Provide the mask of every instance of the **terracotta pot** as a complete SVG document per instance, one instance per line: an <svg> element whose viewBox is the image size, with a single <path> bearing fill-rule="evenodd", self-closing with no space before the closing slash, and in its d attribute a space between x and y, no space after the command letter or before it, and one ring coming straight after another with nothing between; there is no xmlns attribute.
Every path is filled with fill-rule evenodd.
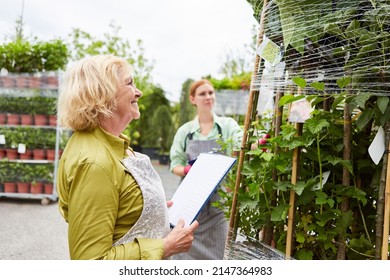
<svg viewBox="0 0 390 280"><path fill-rule="evenodd" d="M27 149L25 152L26 153L20 153L19 155L19 159L25 160L29 160L32 159L32 151Z"/></svg>
<svg viewBox="0 0 390 280"><path fill-rule="evenodd" d="M53 183L45 183L44 186L44 193L47 194L53 194Z"/></svg>
<svg viewBox="0 0 390 280"><path fill-rule="evenodd" d="M33 123L33 116L28 114L21 114L20 117L20 123L23 125L32 125Z"/></svg>
<svg viewBox="0 0 390 280"><path fill-rule="evenodd" d="M27 88L28 86L28 77L24 76L18 76L14 77L16 78L16 87L19 88Z"/></svg>
<svg viewBox="0 0 390 280"><path fill-rule="evenodd" d="M50 115L49 118L49 125L52 126L56 126L57 124L57 116L55 115Z"/></svg>
<svg viewBox="0 0 390 280"><path fill-rule="evenodd" d="M7 124L12 125L18 125L20 123L19 116L18 114L14 114L8 113L7 116Z"/></svg>
<svg viewBox="0 0 390 280"><path fill-rule="evenodd" d="M41 81L40 77L36 77L32 76L33 77L29 77L29 87L32 88L40 88L41 86Z"/></svg>
<svg viewBox="0 0 390 280"><path fill-rule="evenodd" d="M14 182L4 182L4 192L7 193L15 193L17 189L16 187L16 183Z"/></svg>
<svg viewBox="0 0 390 280"><path fill-rule="evenodd" d="M17 190L18 193L29 193L30 191L30 183L26 182L16 182Z"/></svg>
<svg viewBox="0 0 390 280"><path fill-rule="evenodd" d="M8 76L2 76L4 77L0 77L2 81L2 86L6 88L13 88L15 85L15 81L14 77Z"/></svg>
<svg viewBox="0 0 390 280"><path fill-rule="evenodd" d="M33 159L38 160L42 160L46 159L46 150L42 149L34 149L33 152Z"/></svg>
<svg viewBox="0 0 390 280"><path fill-rule="evenodd" d="M42 194L44 189L44 185L43 182L35 182L30 184L30 193L35 194Z"/></svg>
<svg viewBox="0 0 390 280"><path fill-rule="evenodd" d="M1 149L0 147L0 159L5 158L6 158L6 150L5 149Z"/></svg>
<svg viewBox="0 0 390 280"><path fill-rule="evenodd" d="M11 159L18 159L19 155L17 151L17 149L6 149L6 158Z"/></svg>
<svg viewBox="0 0 390 280"><path fill-rule="evenodd" d="M58 88L58 77L54 76L48 76L47 79L47 84L49 88L54 89Z"/></svg>
<svg viewBox="0 0 390 280"><path fill-rule="evenodd" d="M48 120L46 115L34 115L34 125L39 125L43 126L47 125L47 122Z"/></svg>
<svg viewBox="0 0 390 280"><path fill-rule="evenodd" d="M46 159L52 161L54 161L55 157L55 150L53 149L50 149L46 150Z"/></svg>
<svg viewBox="0 0 390 280"><path fill-rule="evenodd" d="M7 122L7 118L5 113L0 113L0 125L8 123Z"/></svg>

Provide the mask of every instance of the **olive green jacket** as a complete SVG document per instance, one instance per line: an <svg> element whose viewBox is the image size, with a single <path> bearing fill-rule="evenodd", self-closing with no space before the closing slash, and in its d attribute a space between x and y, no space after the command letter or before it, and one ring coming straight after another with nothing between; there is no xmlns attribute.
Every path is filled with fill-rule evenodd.
<svg viewBox="0 0 390 280"><path fill-rule="evenodd" d="M143 239L139 238L132 242L114 247L112 244L125 234L137 221L143 208L143 202L141 190L132 176L127 172L120 161L127 155L126 151L129 147L129 139L124 135L117 137L106 132L102 128L97 128L92 131L78 131L73 133L69 140L60 160L58 170L57 188L59 197L59 211L69 225L68 232L69 249L71 259L106 259L110 260L121 259L161 259L163 255L163 239Z"/></svg>

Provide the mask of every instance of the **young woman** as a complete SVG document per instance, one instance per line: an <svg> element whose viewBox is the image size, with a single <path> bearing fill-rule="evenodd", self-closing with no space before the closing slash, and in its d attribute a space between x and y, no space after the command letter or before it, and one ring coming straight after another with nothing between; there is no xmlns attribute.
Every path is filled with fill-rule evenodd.
<svg viewBox="0 0 390 280"><path fill-rule="evenodd" d="M232 140L233 144L225 153L231 155L235 150L239 150L242 139L242 129L234 119L229 117L220 117L213 113L213 109L216 99L214 89L211 83L207 80L202 79L191 84L189 97L192 104L196 107L197 113L195 119L181 126L178 130L175 136L170 150L171 170L176 175L183 177L189 172L191 166L188 162L196 158L201 152L220 151L221 147L217 142L218 138L223 141ZM176 255L173 259L223 259L228 227L228 222L224 215L223 211L210 205L221 198L216 191L202 210L197 219L200 225L195 234L195 239L191 248L188 252ZM195 192L197 186L193 186Z"/></svg>

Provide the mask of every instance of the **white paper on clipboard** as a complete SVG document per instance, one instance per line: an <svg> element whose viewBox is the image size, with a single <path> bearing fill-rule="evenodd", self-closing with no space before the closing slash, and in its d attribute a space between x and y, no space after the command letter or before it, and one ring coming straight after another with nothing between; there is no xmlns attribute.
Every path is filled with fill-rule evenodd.
<svg viewBox="0 0 390 280"><path fill-rule="evenodd" d="M185 225L189 225L194 221L204 205L209 199L213 193L232 167L236 161L236 158L214 153L201 153L180 185L172 197L173 205L168 210L169 220L172 227L174 227L180 219L184 219Z"/></svg>

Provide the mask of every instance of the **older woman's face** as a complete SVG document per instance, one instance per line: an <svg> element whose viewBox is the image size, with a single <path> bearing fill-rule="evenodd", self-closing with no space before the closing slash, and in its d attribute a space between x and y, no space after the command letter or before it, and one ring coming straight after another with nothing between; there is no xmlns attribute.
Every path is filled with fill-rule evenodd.
<svg viewBox="0 0 390 280"><path fill-rule="evenodd" d="M133 119L137 119L140 117L140 113L138 105L138 100L142 95L142 93L135 85L133 77L130 75L124 75L119 82L117 96L117 110L116 112L118 117L125 123L130 123Z"/></svg>

